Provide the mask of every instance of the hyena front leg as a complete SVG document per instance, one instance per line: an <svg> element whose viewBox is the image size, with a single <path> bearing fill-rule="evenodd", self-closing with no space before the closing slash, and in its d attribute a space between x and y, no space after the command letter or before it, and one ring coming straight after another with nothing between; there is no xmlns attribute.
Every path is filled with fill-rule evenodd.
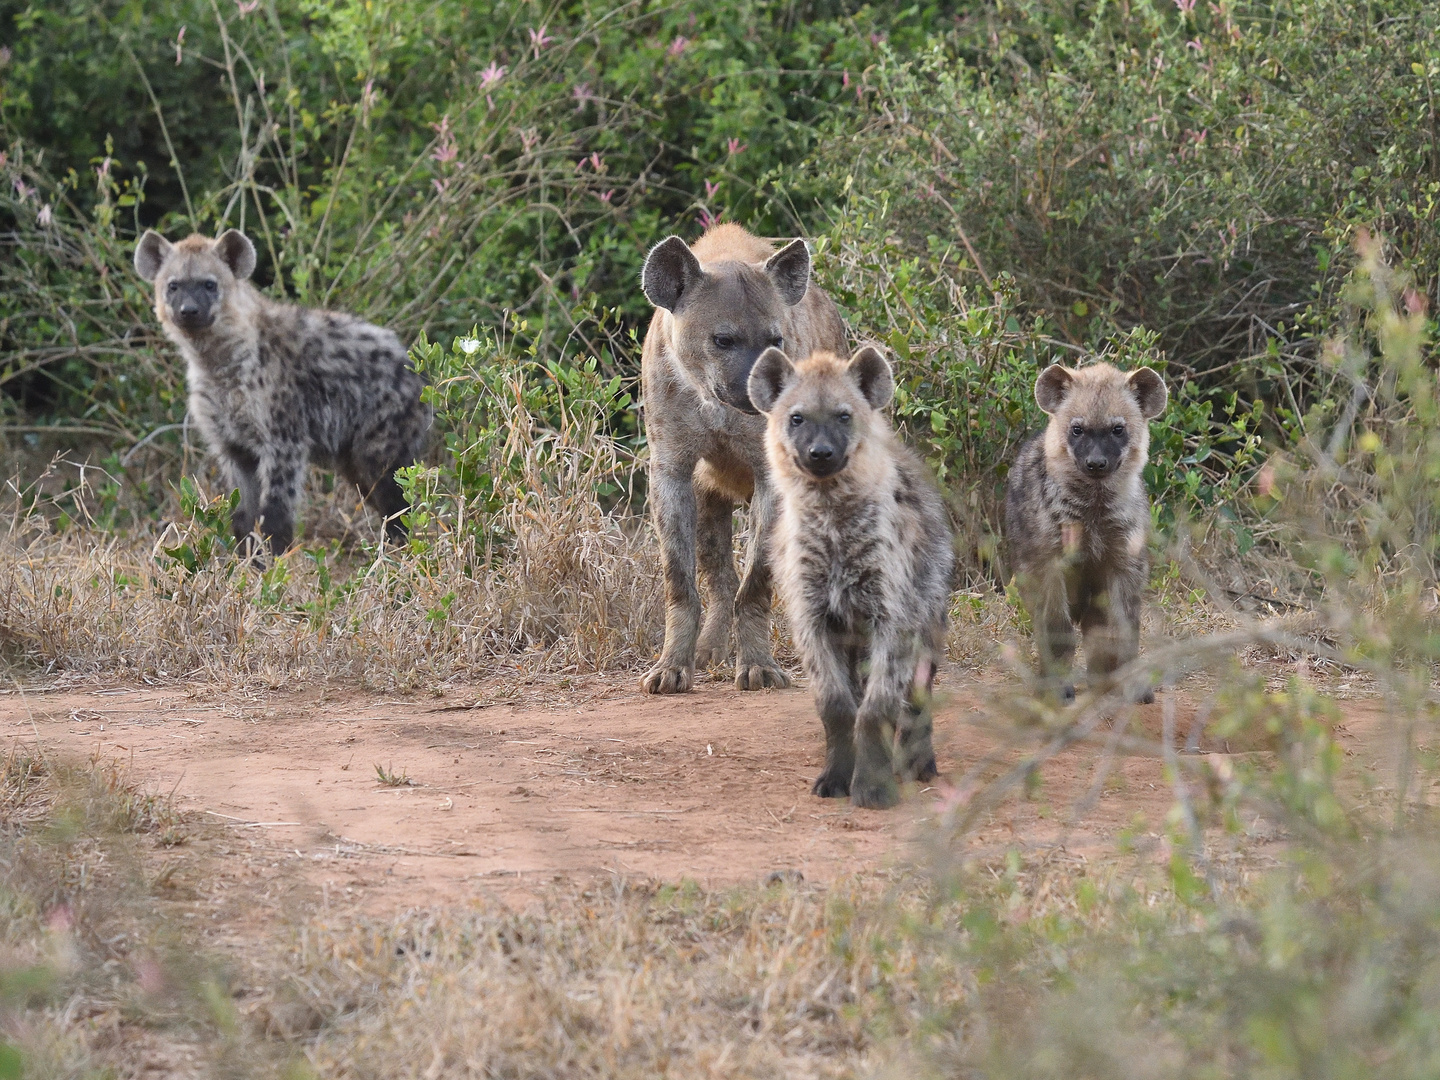
<svg viewBox="0 0 1440 1080"><path fill-rule="evenodd" d="M655 525L661 544L666 603L665 641L659 661L641 680L642 691L653 694L685 692L692 688L701 605L696 585L696 497L693 482L694 462L683 468L655 463L652 468L651 498Z"/></svg>
<svg viewBox="0 0 1440 1080"><path fill-rule="evenodd" d="M306 448L300 443L279 443L265 448L257 472L260 485L260 529L272 552L277 556L284 553L291 545L294 537L295 510L307 464Z"/></svg>
<svg viewBox="0 0 1440 1080"><path fill-rule="evenodd" d="M1105 590L1097 593L1081 617L1088 672L1093 683L1102 684L1109 681L1113 673L1138 657L1143 586L1148 576L1148 567L1124 567L1112 575ZM1146 687L1137 698L1143 703L1154 702L1153 689Z"/></svg>
<svg viewBox="0 0 1440 1080"><path fill-rule="evenodd" d="M824 798L843 798L850 794L855 765L855 722L857 707L853 675L854 650L850 643L824 625L823 621L808 627L807 640L803 648L814 701L824 727L826 739L826 756L824 769L812 786L812 793Z"/></svg>
<svg viewBox="0 0 1440 1080"><path fill-rule="evenodd" d="M735 600L735 611L737 642L737 663L736 686L743 690L756 690L768 687L784 688L790 686L790 679L774 659L770 639L771 611L771 582L769 536L774 527L777 507L773 489L757 473L750 505L750 536L747 547L744 573Z"/></svg>
<svg viewBox="0 0 1440 1080"><path fill-rule="evenodd" d="M732 539L734 503L722 493L697 484L697 553L704 603L704 617L696 652L696 667L701 669L726 662L731 657L731 640L739 581L734 562Z"/></svg>
<svg viewBox="0 0 1440 1080"><path fill-rule="evenodd" d="M249 559L259 554L252 537L259 514L261 487L258 474L259 462L251 453L239 447L229 446L223 449L220 455L224 471L228 479L240 492L240 500L231 517L232 530L241 554Z"/></svg>
<svg viewBox="0 0 1440 1080"><path fill-rule="evenodd" d="M1063 702L1075 699L1071 672L1076 646L1076 633L1070 613L1066 584L1063 569L1058 561L1021 584L1022 597L1031 617L1039 670L1042 678L1056 690Z"/></svg>
<svg viewBox="0 0 1440 1080"><path fill-rule="evenodd" d="M870 653L870 672L855 720L855 767L850 789L852 803L858 807L882 809L894 806L899 800L899 790L895 775L894 749L897 729L914 674L915 655L890 633L876 634Z"/></svg>

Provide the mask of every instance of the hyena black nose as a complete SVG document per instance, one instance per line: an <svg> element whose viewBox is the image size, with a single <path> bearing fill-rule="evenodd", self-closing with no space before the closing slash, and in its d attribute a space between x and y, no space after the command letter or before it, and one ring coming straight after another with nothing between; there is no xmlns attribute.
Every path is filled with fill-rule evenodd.
<svg viewBox="0 0 1440 1080"><path fill-rule="evenodd" d="M1094 474L1101 474L1108 470L1108 459L1102 456L1096 457L1092 456L1086 458L1085 465L1087 472Z"/></svg>
<svg viewBox="0 0 1440 1080"><path fill-rule="evenodd" d="M808 455L811 461L818 462L823 462L831 460L834 455L834 448L825 443L819 443L811 446L808 451Z"/></svg>
<svg viewBox="0 0 1440 1080"><path fill-rule="evenodd" d="M192 300L187 299L181 302L177 310L178 314L185 315L192 315L198 313L199 309L198 304Z"/></svg>

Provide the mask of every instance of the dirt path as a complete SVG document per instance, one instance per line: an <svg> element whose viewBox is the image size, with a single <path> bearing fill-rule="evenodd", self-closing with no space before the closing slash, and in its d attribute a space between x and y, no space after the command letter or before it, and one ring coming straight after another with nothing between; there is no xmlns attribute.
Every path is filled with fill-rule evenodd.
<svg viewBox="0 0 1440 1080"><path fill-rule="evenodd" d="M891 812L861 811L808 793L823 756L820 728L805 690L742 693L723 683L703 683L693 695L643 698L629 678L538 694L539 701L489 705L475 688L439 697L396 701L345 690L236 698L199 687L150 689L120 686L0 698L0 731L52 753L120 760L152 791L174 791L179 807L224 829L234 851L250 853L232 871L272 895L271 880L319 892L324 901L378 911L458 901L481 892L529 893L550 881L616 874L721 887L797 871L814 882L903 860L917 824L936 813L938 789L923 789ZM1171 799L1158 758L1122 757L1079 827L1061 825L1066 811L1094 782L1096 754L1077 748L1047 767L1037 796L1009 804L973 839L978 846L1023 844L1063 837L1073 851L1101 844L1140 814L1158 828ZM968 722L986 706L986 686L946 687L935 725L941 773L972 763L982 742ZM1161 705L1139 709L1139 724L1159 734ZM1177 700L1178 729L1185 732L1193 707L1184 691ZM407 783L389 787L377 777L376 764Z"/></svg>

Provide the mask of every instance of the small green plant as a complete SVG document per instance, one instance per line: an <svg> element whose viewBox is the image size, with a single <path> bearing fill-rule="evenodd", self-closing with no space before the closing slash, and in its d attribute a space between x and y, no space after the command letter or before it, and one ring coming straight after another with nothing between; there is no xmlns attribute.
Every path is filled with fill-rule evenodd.
<svg viewBox="0 0 1440 1080"><path fill-rule="evenodd" d="M374 766L378 782L384 787L396 787L419 786L418 782L408 777L407 773L403 771L398 773L394 771L392 766L383 766L376 762Z"/></svg>

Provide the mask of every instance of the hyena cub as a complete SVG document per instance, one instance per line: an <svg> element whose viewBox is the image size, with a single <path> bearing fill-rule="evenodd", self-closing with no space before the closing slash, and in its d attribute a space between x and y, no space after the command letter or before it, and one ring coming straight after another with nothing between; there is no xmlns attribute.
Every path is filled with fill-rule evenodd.
<svg viewBox="0 0 1440 1080"><path fill-rule="evenodd" d="M1021 449L1011 470L1006 497L1006 533L1022 599L1032 619L1041 673L1067 702L1075 696L1069 673L1076 646L1076 625L1083 634L1090 677L1099 684L1137 656L1142 596L1148 577L1147 535L1150 518L1149 500L1141 475L1148 453L1148 422L1164 412L1169 394L1159 374L1145 367L1126 374L1105 363L1074 370L1054 364L1039 376L1033 393L1050 420L1045 432L1030 439ZM1148 686L1140 694L1141 701L1154 701Z"/></svg>
<svg viewBox="0 0 1440 1080"><path fill-rule="evenodd" d="M255 247L244 234L232 229L213 240L196 234L174 244L148 230L137 245L134 264L141 278L155 285L155 309L165 333L178 346L187 363L190 414L208 447L242 495L231 524L238 540L248 538L257 525L274 553L283 552L292 542L297 501L309 461L338 470L386 519L387 535L397 540L406 534L399 516L408 506L393 472L420 456L430 426L430 411L421 401L422 379L409 365L406 351L394 333L343 313L299 307L265 298L248 280L256 265Z"/></svg>
<svg viewBox="0 0 1440 1080"><path fill-rule="evenodd" d="M820 351L795 366L779 348L761 354L748 381L751 402L768 414L767 449L772 478L782 500L773 549L779 586L826 733L826 764L812 791L823 797L850 797L857 807L890 807L899 800L897 778L927 780L936 776L928 702L944 643L954 558L951 530L942 499L923 462L898 441L881 411L890 401L895 386L888 363L876 348L865 346L847 361Z"/></svg>

